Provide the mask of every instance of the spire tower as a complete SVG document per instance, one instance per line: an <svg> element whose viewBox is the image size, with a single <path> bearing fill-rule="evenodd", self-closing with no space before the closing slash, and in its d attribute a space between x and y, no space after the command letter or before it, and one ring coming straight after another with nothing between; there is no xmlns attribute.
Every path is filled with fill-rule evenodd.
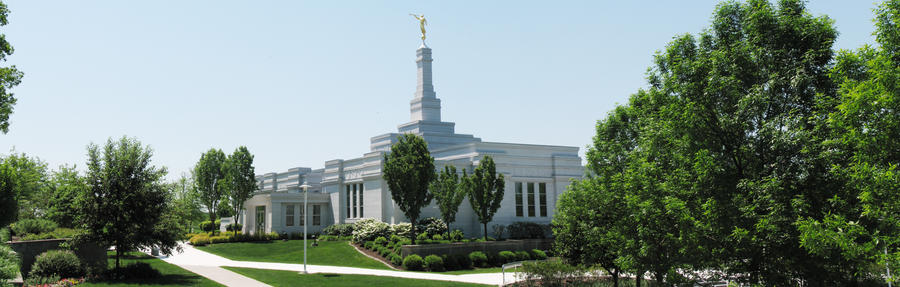
<svg viewBox="0 0 900 287"><path fill-rule="evenodd" d="M411 118L412 122L420 121L437 122L441 122L441 111L440 100L436 96L432 82L432 50L428 47L423 43L417 50L417 56L416 60L417 68L417 85L413 100L410 102Z"/></svg>

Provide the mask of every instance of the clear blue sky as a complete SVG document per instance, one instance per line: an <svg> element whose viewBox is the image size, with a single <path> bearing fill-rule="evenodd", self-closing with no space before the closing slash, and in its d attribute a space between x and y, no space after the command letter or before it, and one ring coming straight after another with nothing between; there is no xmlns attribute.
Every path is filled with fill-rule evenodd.
<svg viewBox="0 0 900 287"><path fill-rule="evenodd" d="M84 167L88 142L102 143L111 137L132 136L155 149L154 162L169 168L170 180L191 169L202 153L213 146L229 153L242 144L254 152L257 174L301 166L320 168L325 160L355 158L369 151L369 137L396 130L397 125L409 121L409 103L415 88L415 50L419 44L418 25L408 13L424 13L429 21L428 44L434 51L434 85L442 104L443 120L456 122L457 132L473 134L487 141L579 146L582 154L594 134L594 124L616 105L647 84L643 76L654 54L677 34L696 33L707 27L717 1L321 1L61 1L8 0L10 25L0 28L17 51L8 60L26 74L21 85L13 89L18 99L8 135L0 135L0 154L14 149L42 159L53 168L65 163ZM811 14L831 16L840 33L836 48L853 49L872 42L874 1L834 1L809 2Z"/></svg>

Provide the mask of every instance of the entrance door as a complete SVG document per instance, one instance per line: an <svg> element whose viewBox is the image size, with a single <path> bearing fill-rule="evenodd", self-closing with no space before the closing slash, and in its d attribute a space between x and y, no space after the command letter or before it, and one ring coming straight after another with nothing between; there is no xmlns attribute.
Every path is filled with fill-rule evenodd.
<svg viewBox="0 0 900 287"><path fill-rule="evenodd" d="M254 234L264 234L265 232L265 206L257 206L256 209L256 233Z"/></svg>

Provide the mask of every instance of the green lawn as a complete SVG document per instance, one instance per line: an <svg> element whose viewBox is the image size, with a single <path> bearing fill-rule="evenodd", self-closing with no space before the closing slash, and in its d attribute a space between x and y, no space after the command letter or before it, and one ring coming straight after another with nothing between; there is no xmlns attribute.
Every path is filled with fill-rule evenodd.
<svg viewBox="0 0 900 287"><path fill-rule="evenodd" d="M436 287L453 286L489 286L477 284L443 281L411 279L406 278L360 275L330 274L317 274L301 275L300 273L293 271L269 270L231 267L222 267L224 268L273 286L334 286L338 287L349 286L371 287L374 286L389 286L393 287L406 286Z"/></svg>
<svg viewBox="0 0 900 287"><path fill-rule="evenodd" d="M458 275L465 274L469 274L492 273L502 273L502 267L492 267L490 268L481 268L466 270L460 270L441 272L432 272L430 273L443 274ZM513 272L511 269L506 272Z"/></svg>
<svg viewBox="0 0 900 287"><path fill-rule="evenodd" d="M245 261L270 262L303 264L303 240L291 240L289 241L275 241L228 243L214 244L197 248L232 260ZM309 241L307 260L308 264L315 265L323 265L340 266L390 270L391 268L358 252L345 241L321 241L317 247L311 247L313 241Z"/></svg>
<svg viewBox="0 0 900 287"><path fill-rule="evenodd" d="M160 277L151 279L117 280L113 281L91 282L87 282L77 286L139 286L143 287L162 286L224 286L222 285L179 267L142 253L134 252L126 255L120 262L123 265L138 262L143 262L151 265L153 268L161 273ZM109 262L112 269L115 262L114 253L109 256Z"/></svg>

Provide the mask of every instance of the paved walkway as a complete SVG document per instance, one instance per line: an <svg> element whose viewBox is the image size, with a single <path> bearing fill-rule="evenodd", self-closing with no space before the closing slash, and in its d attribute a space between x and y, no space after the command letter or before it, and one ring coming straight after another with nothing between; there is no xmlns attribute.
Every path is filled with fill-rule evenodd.
<svg viewBox="0 0 900 287"><path fill-rule="evenodd" d="M169 263L177 265L215 281L228 286L269 286L257 281L219 267L225 266L276 270L303 271L303 264L273 263L268 262L236 261L199 250L190 245L182 243L183 252L169 257L161 256L159 258ZM314 265L307 265L307 272L314 273L350 274L399 277L414 279L420 279L450 281L494 285L499 285L503 279L501 273L491 273L456 275L439 274L435 273L398 271L334 266Z"/></svg>

